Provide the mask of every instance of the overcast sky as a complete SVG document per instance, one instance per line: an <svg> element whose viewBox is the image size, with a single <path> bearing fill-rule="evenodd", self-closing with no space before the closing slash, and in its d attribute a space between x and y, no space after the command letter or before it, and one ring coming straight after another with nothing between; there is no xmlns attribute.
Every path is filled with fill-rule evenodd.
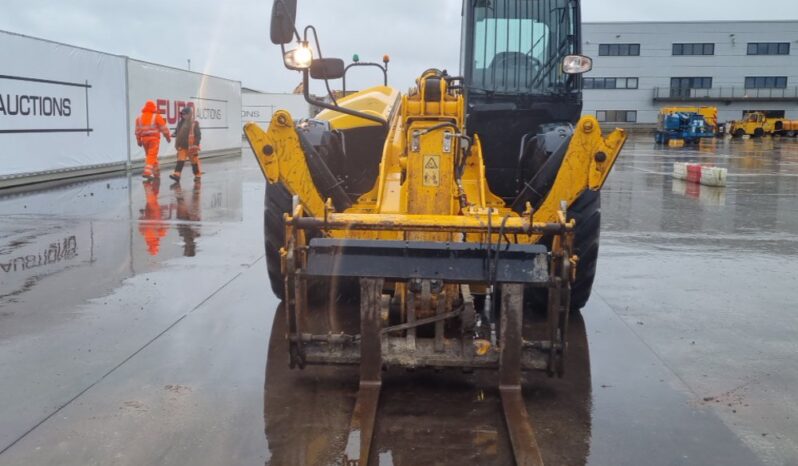
<svg viewBox="0 0 798 466"><path fill-rule="evenodd" d="M244 86L272 92L290 92L300 80L299 74L284 69L278 48L269 42L267 33L272 0L140 0L135 2L119 0L3 0L0 29L58 41L162 64L185 68L189 57L195 70L242 81ZM461 0L299 0L298 25L313 24L318 28L324 56L336 56L350 60L353 53L358 53L363 61L379 61L385 52L392 57L390 82L403 90L410 85L418 73L431 66L458 70ZM798 0L769 0L764 8L753 8L748 0L583 0L583 21L737 20L798 19ZM352 79L354 87L375 83L380 76L373 71L360 70Z"/></svg>

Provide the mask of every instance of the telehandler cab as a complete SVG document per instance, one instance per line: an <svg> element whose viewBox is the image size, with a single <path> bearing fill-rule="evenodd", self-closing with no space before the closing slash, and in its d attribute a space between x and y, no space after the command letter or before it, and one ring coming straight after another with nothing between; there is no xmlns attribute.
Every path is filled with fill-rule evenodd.
<svg viewBox="0 0 798 466"><path fill-rule="evenodd" d="M594 116L581 117L581 74L591 69L592 61L580 54L580 8L577 0L464 0L460 77L434 68L424 71L406 95L384 84L336 98L328 81L345 77L344 61L322 56L316 31L311 25L301 32L295 28L296 0L274 0L270 39L281 48L287 68L302 71L306 101L325 109L312 119L295 122L287 111L276 111L266 132L254 123L245 124L245 133L267 181L265 208L265 244L271 289L284 300L291 368L312 365L360 365L360 384L344 459L350 464L368 464L383 370L391 367L495 370L515 461L522 466L543 464L521 393L521 371L540 370L561 377L567 349L566 334L570 312L580 309L589 297L596 269L600 222L599 193L627 137L618 129L604 137ZM359 302L355 328L348 328L332 314L338 311L340 294L354 294ZM324 81L330 96L325 101L310 95L310 78ZM327 314L321 329L312 318ZM535 332L526 332L524 324L535 321Z"/></svg>

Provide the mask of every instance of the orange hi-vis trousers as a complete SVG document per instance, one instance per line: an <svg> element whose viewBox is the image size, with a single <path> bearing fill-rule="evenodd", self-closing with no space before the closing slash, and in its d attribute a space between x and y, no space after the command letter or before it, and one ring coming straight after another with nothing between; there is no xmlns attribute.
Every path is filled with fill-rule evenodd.
<svg viewBox="0 0 798 466"><path fill-rule="evenodd" d="M186 161L189 160L192 166L192 170L195 176L200 178L201 174L199 155L199 146L191 146L191 149L178 149L177 154L177 163L174 172L174 176L178 178L181 176L182 170Z"/></svg>
<svg viewBox="0 0 798 466"><path fill-rule="evenodd" d="M160 137L157 139L142 139L142 145L145 151L145 164L143 174L145 176L152 176L159 173L159 165L158 158L160 143Z"/></svg>

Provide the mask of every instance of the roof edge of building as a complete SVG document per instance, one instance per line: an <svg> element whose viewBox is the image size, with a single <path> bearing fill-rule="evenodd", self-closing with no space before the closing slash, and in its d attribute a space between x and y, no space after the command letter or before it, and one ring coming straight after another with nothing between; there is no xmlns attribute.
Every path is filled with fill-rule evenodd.
<svg viewBox="0 0 798 466"><path fill-rule="evenodd" d="M798 23L798 18L794 19L766 20L749 20L745 19L735 20L703 20L681 21L671 20L673 21L591 21L583 21L583 25L601 25L624 24L699 24L716 23L720 24L727 23L758 23L762 24L773 23Z"/></svg>

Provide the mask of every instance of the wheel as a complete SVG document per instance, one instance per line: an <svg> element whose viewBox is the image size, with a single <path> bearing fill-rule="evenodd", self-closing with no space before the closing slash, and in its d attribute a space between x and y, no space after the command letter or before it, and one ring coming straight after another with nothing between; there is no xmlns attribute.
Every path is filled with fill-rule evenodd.
<svg viewBox="0 0 798 466"><path fill-rule="evenodd" d="M585 305L591 293L598 255L600 220L600 192L588 191L583 192L570 207L567 213L569 220L574 219L576 224L573 253L580 257L575 281L572 285L571 302L571 311L577 311ZM531 170L534 174L526 183L537 195L524 199L539 207L552 187L559 172L571 140L567 137L559 147L542 160ZM525 299L529 305L527 308L534 312L546 309L548 290L544 288L534 288L530 287L525 290ZM544 236L539 243L550 248L552 239ZM666 143L668 139L668 134L659 133L661 140Z"/></svg>
<svg viewBox="0 0 798 466"><path fill-rule="evenodd" d="M745 131L743 129L739 128L735 130L732 135L735 137L740 138L744 136L745 135Z"/></svg>
<svg viewBox="0 0 798 466"><path fill-rule="evenodd" d="M600 206L600 193L587 190L570 207L567 217L576 221L574 244L574 253L579 257L576 278L571 287L571 311L576 312L583 308L590 296L596 272L599 247L601 217ZM545 288L526 288L525 293L525 298L532 308L538 311L545 310L549 291ZM541 242L549 247L552 241L548 237Z"/></svg>
<svg viewBox="0 0 798 466"><path fill-rule="evenodd" d="M755 138L759 138L763 136L764 136L764 131L762 128L758 128L754 131L753 135Z"/></svg>
<svg viewBox="0 0 798 466"><path fill-rule="evenodd" d="M569 210L567 218L576 220L576 227L574 243L574 253L579 256L576 279L572 285L571 302L571 311L580 310L587 302L590 296L596 272L599 247L601 216L600 206L601 200L600 192L596 192L588 190L579 197Z"/></svg>
<svg viewBox="0 0 798 466"><path fill-rule="evenodd" d="M282 184L267 182L264 205L264 240L267 268L270 284L274 295L280 299L284 298L284 282L281 270L279 250L285 245L285 228L283 220L283 214L291 212L292 204L292 196Z"/></svg>
<svg viewBox="0 0 798 466"><path fill-rule="evenodd" d="M291 213L293 201L290 192L281 184L277 183L273 184L267 182L264 206L264 241L267 269L271 288L275 296L280 299L284 299L284 278L281 270L280 249L285 245L285 225L283 219L284 213ZM359 295L357 291L358 279L339 278L332 281L320 279L308 279L308 299L311 304L318 304L330 299L344 300L349 301L356 299ZM336 292L331 294L331 289Z"/></svg>

